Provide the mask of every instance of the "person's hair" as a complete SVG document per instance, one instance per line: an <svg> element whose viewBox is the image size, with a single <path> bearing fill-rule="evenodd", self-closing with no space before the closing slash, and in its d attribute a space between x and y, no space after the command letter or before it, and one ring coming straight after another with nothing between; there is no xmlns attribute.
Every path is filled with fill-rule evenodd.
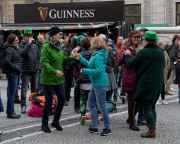
<svg viewBox="0 0 180 144"><path fill-rule="evenodd" d="M136 34L140 36L141 36L139 32L140 31L131 31L128 36L128 38L126 42L126 45L130 46L132 43L132 36ZM138 46L139 45L135 46L138 47Z"/></svg>
<svg viewBox="0 0 180 144"><path fill-rule="evenodd" d="M145 33L146 32L149 30L147 28L143 28L138 31L142 32L141 31Z"/></svg>
<svg viewBox="0 0 180 144"><path fill-rule="evenodd" d="M7 38L7 42L11 44L15 41L16 37L19 37L15 34L11 33Z"/></svg>
<svg viewBox="0 0 180 144"><path fill-rule="evenodd" d="M176 39L179 38L180 38L180 36L178 35L174 35L172 39L172 44L175 44Z"/></svg>
<svg viewBox="0 0 180 144"><path fill-rule="evenodd" d="M101 48L105 48L106 49L107 48L107 44L106 44L105 40L104 40L98 36L96 36L92 38L90 43L91 45L91 49L93 50L97 50Z"/></svg>
<svg viewBox="0 0 180 144"><path fill-rule="evenodd" d="M84 48L90 48L90 38L86 37L82 40L81 46Z"/></svg>

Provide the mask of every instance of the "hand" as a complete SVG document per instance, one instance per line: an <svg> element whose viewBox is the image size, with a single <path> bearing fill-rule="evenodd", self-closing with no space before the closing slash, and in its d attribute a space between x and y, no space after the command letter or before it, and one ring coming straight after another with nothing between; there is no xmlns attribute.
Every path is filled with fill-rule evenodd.
<svg viewBox="0 0 180 144"><path fill-rule="evenodd" d="M58 77L61 77L65 74L61 71L57 70L56 73L57 78Z"/></svg>
<svg viewBox="0 0 180 144"><path fill-rule="evenodd" d="M31 44L35 42L35 41L31 36L29 39L29 43Z"/></svg>
<svg viewBox="0 0 180 144"><path fill-rule="evenodd" d="M129 50L125 50L124 54L127 55L131 55L131 52Z"/></svg>
<svg viewBox="0 0 180 144"><path fill-rule="evenodd" d="M73 53L77 53L79 51L80 47L78 46L76 47L72 50L71 55L73 55Z"/></svg>

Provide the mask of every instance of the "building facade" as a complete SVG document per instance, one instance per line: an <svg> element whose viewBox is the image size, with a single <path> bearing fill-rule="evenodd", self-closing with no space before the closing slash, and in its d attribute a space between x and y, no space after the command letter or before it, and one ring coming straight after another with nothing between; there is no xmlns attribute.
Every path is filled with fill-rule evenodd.
<svg viewBox="0 0 180 144"><path fill-rule="evenodd" d="M139 23L146 24L168 24L169 26L173 26L180 25L180 0L125 0L125 21L126 23L130 23L141 24ZM14 4L30 4L38 2L41 3L51 3L70 2L80 2L101 1L111 1L109 0L15 0L0 0L0 23L14 23Z"/></svg>

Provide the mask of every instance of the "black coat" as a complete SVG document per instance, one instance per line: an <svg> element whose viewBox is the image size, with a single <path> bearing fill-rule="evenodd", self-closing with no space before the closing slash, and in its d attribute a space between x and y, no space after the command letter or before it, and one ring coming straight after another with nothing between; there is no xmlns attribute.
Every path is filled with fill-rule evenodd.
<svg viewBox="0 0 180 144"><path fill-rule="evenodd" d="M5 62L5 69L6 73L8 73L19 74L21 71L21 57L19 51L16 46L14 46L8 43L6 43L4 47L6 51Z"/></svg>
<svg viewBox="0 0 180 144"><path fill-rule="evenodd" d="M22 59L22 63L21 65L22 69L22 73L30 74L33 73L38 72L39 68L39 57L40 59L39 49L37 45L36 44L32 44L26 43L24 40L19 46L20 52Z"/></svg>

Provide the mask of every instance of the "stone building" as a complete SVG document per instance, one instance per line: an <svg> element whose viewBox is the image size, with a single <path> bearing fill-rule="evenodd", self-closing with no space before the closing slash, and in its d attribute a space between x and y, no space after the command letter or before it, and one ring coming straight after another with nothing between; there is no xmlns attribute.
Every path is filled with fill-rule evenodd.
<svg viewBox="0 0 180 144"><path fill-rule="evenodd" d="M157 24L168 24L169 26L173 26L180 25L180 0L125 0L126 7L126 11L125 13L126 17L125 21L128 23L132 23ZM111 1L109 0L0 0L0 23L14 23L14 4L31 4L36 2L45 3L51 3L70 2L80 2L99 1Z"/></svg>

